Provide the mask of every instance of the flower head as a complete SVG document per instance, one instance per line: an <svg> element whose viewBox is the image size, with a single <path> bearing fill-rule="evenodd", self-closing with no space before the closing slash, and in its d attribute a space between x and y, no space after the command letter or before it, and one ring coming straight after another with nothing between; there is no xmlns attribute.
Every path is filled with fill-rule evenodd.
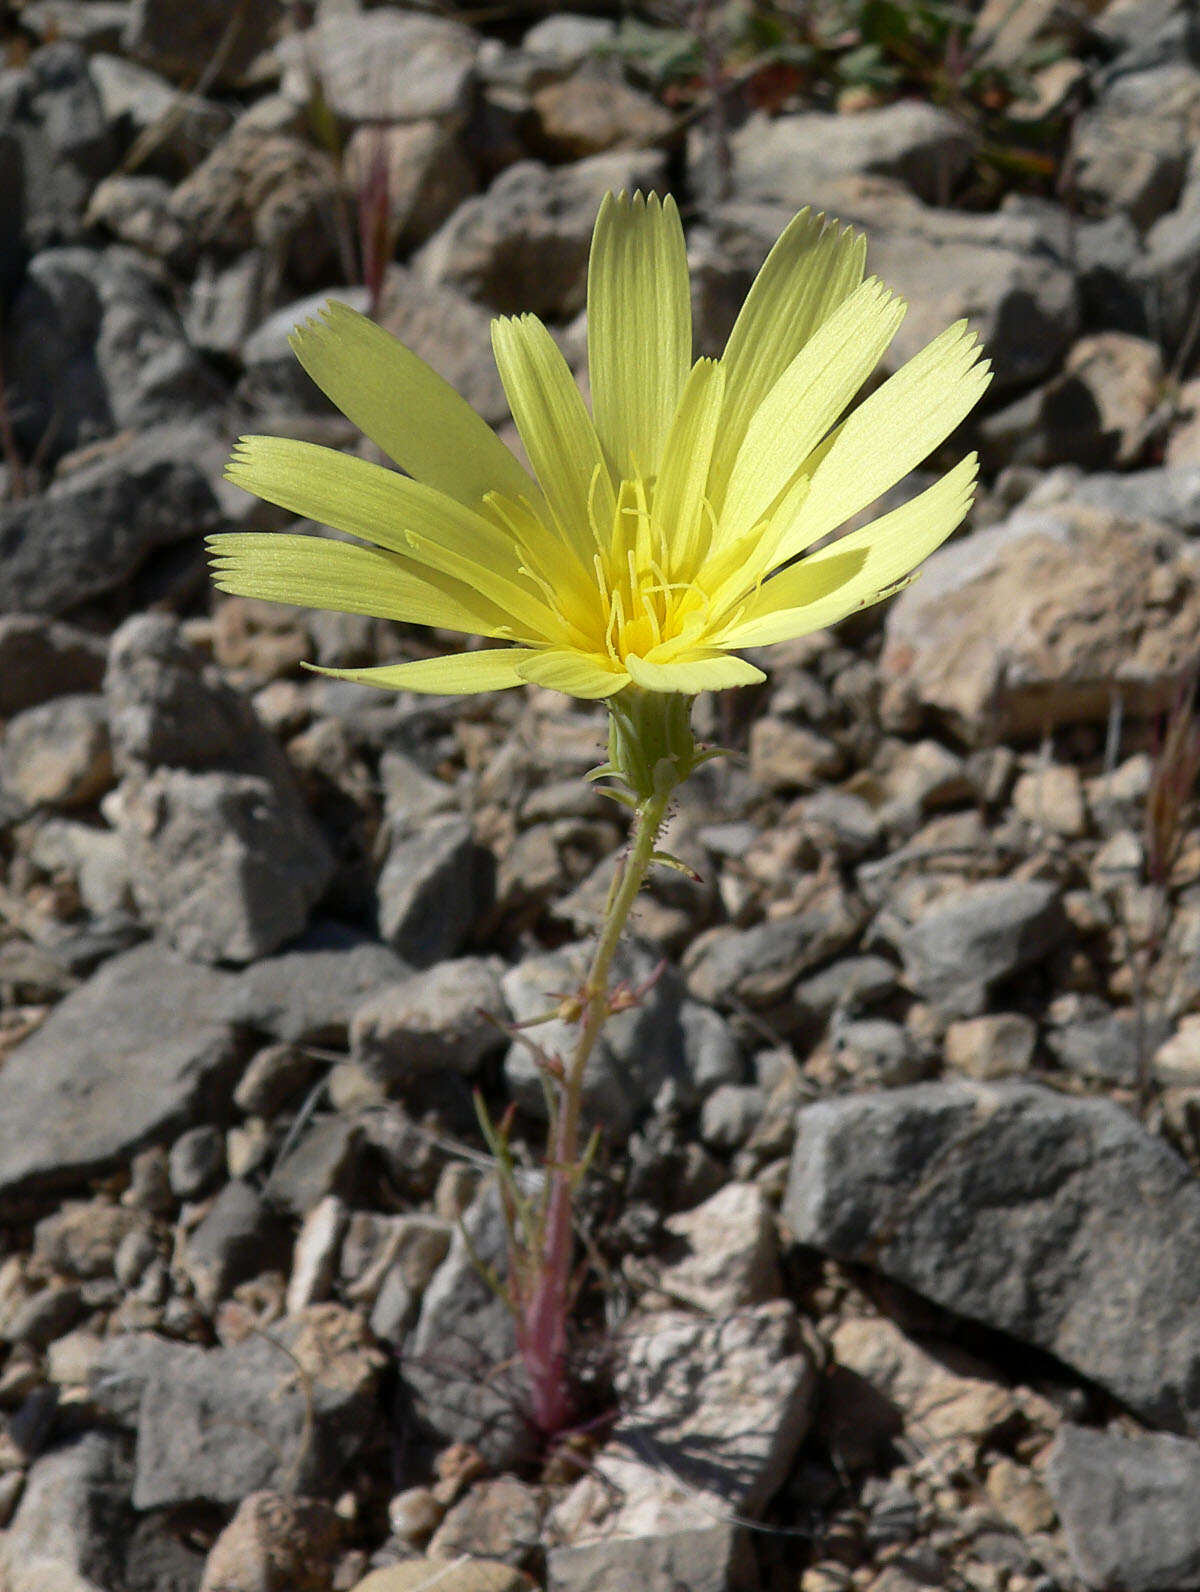
<svg viewBox="0 0 1200 1592"><path fill-rule="evenodd" d="M223 534L210 539L216 585L227 592L412 622L494 639L502 646L380 667L325 672L384 687L461 694L534 682L582 698L607 698L626 689L689 695L764 678L738 651L823 628L894 591L961 522L972 500L977 461L971 455L906 504L831 543L827 537L899 481L955 429L982 394L990 374L964 321L951 326L859 404L849 407L897 331L905 306L875 279L863 280L865 239L805 210L784 231L754 282L721 358L693 361L689 288L682 227L672 198L606 196L595 226L587 280L591 414L546 327L529 315L494 322L493 350L532 474L438 375L376 325L337 302L295 333L291 345L314 382L405 474L304 442L259 436L241 438L227 470L230 480L290 512L351 534L355 543L288 534Z"/></svg>

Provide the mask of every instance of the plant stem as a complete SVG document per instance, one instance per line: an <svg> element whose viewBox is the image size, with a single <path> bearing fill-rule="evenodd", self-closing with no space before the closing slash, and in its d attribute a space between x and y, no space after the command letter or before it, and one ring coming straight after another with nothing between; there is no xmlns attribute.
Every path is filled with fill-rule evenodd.
<svg viewBox="0 0 1200 1592"><path fill-rule="evenodd" d="M572 1197L578 1173L583 1086L587 1064L610 1010L609 980L614 956L635 901L654 857L657 839L667 813L670 791L647 796L637 806L633 844L619 865L609 894L604 921L583 988L580 1034L564 1072L559 1107L552 1122L547 1174L549 1179L540 1260L528 1303L518 1322L519 1345L529 1381L534 1421L548 1435L564 1430L571 1415L566 1371L568 1310L570 1305L572 1254Z"/></svg>

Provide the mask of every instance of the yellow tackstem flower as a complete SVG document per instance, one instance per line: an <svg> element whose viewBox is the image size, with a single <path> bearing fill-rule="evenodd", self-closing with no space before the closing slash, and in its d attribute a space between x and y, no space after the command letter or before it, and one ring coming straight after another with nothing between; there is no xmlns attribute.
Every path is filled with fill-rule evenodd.
<svg viewBox="0 0 1200 1592"><path fill-rule="evenodd" d="M223 534L210 539L215 584L225 592L411 622L497 639L503 646L376 668L323 671L376 686L463 694L535 682L581 698L608 698L628 687L688 695L763 679L737 651L820 629L890 594L960 524L972 500L977 465L974 454L903 506L814 552L808 551L912 471L964 419L986 387L990 371L964 321L953 325L854 408L849 407L897 331L905 306L875 279L863 280L865 239L805 210L784 230L752 287L720 359L694 361L684 235L672 198L606 196L593 234L587 286L591 414L554 339L533 315L495 321L492 347L532 475L437 373L370 321L337 302L294 333L292 347L313 381L406 475L311 444L259 435L240 439L227 470L229 480L292 513L351 534L357 544L289 534Z"/></svg>

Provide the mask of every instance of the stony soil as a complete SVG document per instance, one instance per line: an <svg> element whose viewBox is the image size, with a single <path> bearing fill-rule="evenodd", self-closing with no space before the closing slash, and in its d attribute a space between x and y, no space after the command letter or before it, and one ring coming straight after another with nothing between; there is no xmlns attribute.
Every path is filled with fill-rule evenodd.
<svg viewBox="0 0 1200 1592"><path fill-rule="evenodd" d="M1187 695L1200 614L1200 26L1189 0L983 6L959 76L869 92L828 75L857 37L810 57L746 59L706 9L686 17L708 66L665 75L625 48L614 17L493 11L474 24L404 7L157 0L26 0L9 11L0 86L0 819L0 1585L8 1592L592 1592L1148 1591L1200 1587L1200 833L1189 808L1200 743ZM993 392L953 449L980 447L986 478L970 524L886 610L757 656L767 685L698 703L700 730L736 755L705 767L681 794L668 842L697 875L663 874L642 901L620 974L650 990L610 1025L588 1081L588 1112L606 1131L579 1208L587 1264L572 1347L580 1426L549 1448L530 1433L509 1319L470 1259L503 1265L504 1227L471 1097L517 1108L517 1139L533 1165L541 1135L536 1067L507 1031L576 980L624 834L622 815L580 778L600 758L603 712L534 690L463 701L377 694L302 673L301 659L348 666L423 655L430 638L376 622L214 597L202 563L205 532L281 521L220 479L231 437L254 429L364 448L294 364L286 333L329 293L376 312L512 439L486 332L494 311L536 310L581 366L585 253L599 196L634 184L673 190L685 212L700 348L718 351L751 274L791 212L809 202L869 231L872 267L911 300L893 364L961 313L979 325L997 369ZM360 250L359 208L382 190L389 206L383 251Z"/></svg>

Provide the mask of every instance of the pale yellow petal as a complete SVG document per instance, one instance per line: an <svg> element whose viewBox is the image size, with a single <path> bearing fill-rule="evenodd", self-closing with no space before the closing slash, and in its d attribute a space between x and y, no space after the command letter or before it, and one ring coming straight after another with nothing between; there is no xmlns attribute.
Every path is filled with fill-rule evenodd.
<svg viewBox="0 0 1200 1592"><path fill-rule="evenodd" d="M567 363L548 331L535 316L494 320L491 338L496 361L517 428L566 546L589 568L595 548L589 517L593 512L604 526L610 525L614 506L613 487L596 432Z"/></svg>
<svg viewBox="0 0 1200 1592"><path fill-rule="evenodd" d="M972 503L978 458L971 454L933 485L907 503L776 575L763 586L741 615L716 638L722 645L738 647L764 645L827 627L855 611L890 595L963 521Z"/></svg>
<svg viewBox="0 0 1200 1592"><path fill-rule="evenodd" d="M709 531L705 504L709 465L720 419L725 375L718 362L700 359L690 373L664 449L662 465L655 487L652 513L664 533L669 551L669 572L671 579L689 579L696 573L706 548Z"/></svg>
<svg viewBox="0 0 1200 1592"><path fill-rule="evenodd" d="M990 381L990 365L981 359L977 341L963 320L936 338L850 413L814 475L807 495L776 549L776 564L785 563L875 501L925 459L957 427L976 404Z"/></svg>
<svg viewBox="0 0 1200 1592"><path fill-rule="evenodd" d="M240 438L226 471L227 479L300 517L324 523L402 555L407 560L439 570L471 588L485 593L523 634L539 638L555 632L554 614L519 573L518 553L511 536L497 524L437 490L362 459L301 441L265 436Z"/></svg>
<svg viewBox="0 0 1200 1592"><path fill-rule="evenodd" d="M706 690L719 690L761 682L765 677L763 672L741 658L716 650L698 651L668 663L657 663L631 656L625 660L629 674L634 683L647 690L693 695Z"/></svg>
<svg viewBox="0 0 1200 1592"><path fill-rule="evenodd" d="M601 205L592 240L588 278L588 351L593 415L616 479L657 474L661 452L692 362L691 306L683 229L672 197L607 194Z"/></svg>
<svg viewBox="0 0 1200 1592"><path fill-rule="evenodd" d="M752 417L736 459L721 512L721 539L736 537L764 518L800 471L807 458L849 404L886 350L903 318L905 305L873 278L844 300L811 336L768 393Z"/></svg>
<svg viewBox="0 0 1200 1592"><path fill-rule="evenodd" d="M712 496L718 505L753 413L812 334L862 281L866 250L866 237L806 209L794 218L774 245L751 287L728 340L722 360L726 373L726 397L713 468Z"/></svg>
<svg viewBox="0 0 1200 1592"><path fill-rule="evenodd" d="M317 319L306 322L294 332L290 342L303 368L332 402L394 461L419 480L475 507L490 490L518 499L535 491L527 474L482 418L431 367L374 323L342 303L330 301Z"/></svg>
<svg viewBox="0 0 1200 1592"><path fill-rule="evenodd" d="M607 658L564 649L549 649L532 655L518 667L522 680L583 699L594 700L611 696L630 682L626 671L615 669Z"/></svg>
<svg viewBox="0 0 1200 1592"><path fill-rule="evenodd" d="M512 636L512 618L480 593L433 570L415 569L398 555L386 551L310 536L277 533L224 533L208 538L214 585L227 593L308 607L359 614L489 636Z"/></svg>
<svg viewBox="0 0 1200 1592"><path fill-rule="evenodd" d="M481 650L368 668L335 669L306 665L312 672L379 688L442 695L455 695L509 689L525 683L518 671L523 662L535 655L528 649L514 647Z"/></svg>

